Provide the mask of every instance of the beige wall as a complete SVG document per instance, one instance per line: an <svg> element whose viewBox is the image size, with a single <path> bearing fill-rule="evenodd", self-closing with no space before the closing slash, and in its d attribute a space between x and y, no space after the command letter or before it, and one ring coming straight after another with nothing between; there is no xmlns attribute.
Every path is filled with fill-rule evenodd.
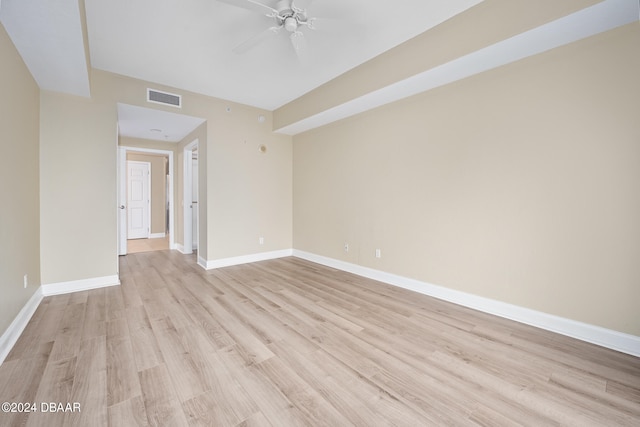
<svg viewBox="0 0 640 427"><path fill-rule="evenodd" d="M0 336L4 332L40 285L39 200L39 163L38 148L39 126L39 89L5 31L4 26L0 24L0 119L1 134L0 139L0 198L2 202L0 209ZM28 273L29 285L27 289L23 288L23 275Z"/></svg>
<svg viewBox="0 0 640 427"><path fill-rule="evenodd" d="M293 247L640 336L640 324L634 303L639 300L640 216L640 131L637 118L640 30L637 23L376 110L296 137L295 150L290 137L273 134L274 114L258 109L95 70L91 70L92 99L40 92L0 24L0 63L2 149L1 168L5 204L21 208L0 210L0 331L6 328L40 283L53 283L115 275L117 271L116 218L116 102L176 112L173 108L145 103L146 87L182 94L184 107L178 112L206 119L206 123L177 146L174 169L181 169L181 148L196 134L200 141L201 257L211 260ZM514 24L512 32L547 21L596 0L543 1L530 10L530 1L488 0L472 11L483 19L482 33L455 43L456 51L426 57L422 45L439 34L450 48L451 22L374 61L373 81L362 78L372 70L365 66L275 112L278 127L467 52L475 41L488 44L510 34L492 34L495 7L511 12L498 18ZM28 273L32 287L21 289L23 274ZM181 173L176 173L174 191L181 189ZM373 258L375 248L382 248L382 259ZM266 155L257 150L262 143L268 147ZM266 115L266 123L259 124L257 115ZM349 253L342 251L345 241L352 247ZM265 236L265 245L258 245L258 236Z"/></svg>
<svg viewBox="0 0 640 427"><path fill-rule="evenodd" d="M91 77L92 99L85 99L43 92L41 98L41 159L42 270L43 284L113 275L117 272L116 199L116 102L177 112L174 108L148 104L145 100L147 87L183 94L183 107L179 113L207 119L206 136L200 147L200 167L207 185L200 186L205 193L205 237L200 255L210 260L288 248L292 247L291 138L271 133L271 113L262 110L94 70ZM270 147L267 155L259 154L258 147L262 142ZM79 201L85 205L77 209L66 209ZM265 246L257 245L260 234L265 236ZM266 123L258 123L258 114L267 116ZM174 185L180 186L177 176Z"/></svg>
<svg viewBox="0 0 640 427"><path fill-rule="evenodd" d="M117 156L116 105L94 100L42 91L40 99L41 110L40 135L41 254L42 282L46 284L111 276L117 274L116 195L116 160Z"/></svg>
<svg viewBox="0 0 640 427"><path fill-rule="evenodd" d="M374 58L368 62L347 72L276 110L274 114L274 128L278 129L366 94L448 62L574 12L594 4L599 0L567 0L563 1L551 0L485 0L479 4L406 42Z"/></svg>
<svg viewBox="0 0 640 427"><path fill-rule="evenodd" d="M146 162L150 164L151 174L151 186L150 190L151 196L151 210L150 214L151 220L150 229L150 233L155 234L165 233L167 224L166 217L166 186L167 180L166 176L168 160L167 156L145 153L147 154L127 152L127 160L134 161Z"/></svg>
<svg viewBox="0 0 640 427"><path fill-rule="evenodd" d="M640 62L639 48L640 28L637 23L569 45L295 137L294 142L294 248L299 249L611 329L640 336L640 321L637 305L640 298L640 121L638 117ZM382 259L374 258L375 248L382 249ZM343 251L344 242L351 244L349 254Z"/></svg>

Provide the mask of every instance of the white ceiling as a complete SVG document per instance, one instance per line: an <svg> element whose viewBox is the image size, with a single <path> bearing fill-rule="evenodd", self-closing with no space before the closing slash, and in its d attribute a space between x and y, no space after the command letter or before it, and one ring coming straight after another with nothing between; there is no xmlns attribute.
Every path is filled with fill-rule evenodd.
<svg viewBox="0 0 640 427"><path fill-rule="evenodd" d="M356 66L442 22L476 4L482 0L298 0L300 5L309 4L308 16L328 19L316 30L303 29L308 46L304 62L298 59L285 31L242 54L233 53L233 48L274 24L272 19L258 13L215 0L85 0L87 41L91 67L115 73L261 108L273 110ZM83 16L77 0L1 0L0 18L41 88L89 97L89 83L82 30ZM275 6L278 0L261 0L264 4Z"/></svg>
<svg viewBox="0 0 640 427"><path fill-rule="evenodd" d="M79 0L0 0L0 19L39 86L43 89L90 97L89 72L90 67L261 108L273 110L366 61L419 34L476 4L482 0L297 0L299 5L309 4L309 16L331 18L324 29L305 30L308 47L304 61L299 61L284 31L243 54L235 54L232 48L274 24L271 18L216 0L84 0L86 14ZM293 134L537 53L638 19L638 0L606 0L594 6L397 83L308 118L277 131ZM121 134L128 136L164 140L170 140L189 133L201 123L200 119L135 107L118 105ZM251 0L274 6L278 0ZM87 38L82 34L85 21Z"/></svg>
<svg viewBox="0 0 640 427"><path fill-rule="evenodd" d="M78 1L68 0L49 1L45 0L3 0L0 4L0 19L31 73L41 89L61 92L88 97L90 93L87 59L85 53L81 14Z"/></svg>
<svg viewBox="0 0 640 427"><path fill-rule="evenodd" d="M185 138L190 132L205 122L205 119L185 115L118 103L117 105L118 123L119 132L120 136L172 142L178 142Z"/></svg>
<svg viewBox="0 0 640 427"><path fill-rule="evenodd" d="M539 53L633 22L640 20L640 2L636 0L606 0L592 6L461 57L408 78L303 119L287 126L273 130L279 133L293 135L417 94Z"/></svg>
<svg viewBox="0 0 640 427"><path fill-rule="evenodd" d="M303 30L308 43L305 62L299 61L285 31L242 54L232 52L236 46L273 25L274 20L258 13L214 0L85 0L91 65L95 68L266 109L273 110L383 52L419 34L476 4L482 0L314 0L308 8L309 16L331 18L326 29ZM264 4L275 6L278 0L259 0Z"/></svg>

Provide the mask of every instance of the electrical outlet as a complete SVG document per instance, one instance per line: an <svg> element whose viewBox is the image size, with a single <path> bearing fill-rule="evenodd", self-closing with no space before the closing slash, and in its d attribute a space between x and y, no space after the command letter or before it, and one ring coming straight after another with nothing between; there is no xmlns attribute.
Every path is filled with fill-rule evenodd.
<svg viewBox="0 0 640 427"><path fill-rule="evenodd" d="M349 245L350 244L346 243L344 245L344 250L345 252L349 252Z"/></svg>
<svg viewBox="0 0 640 427"><path fill-rule="evenodd" d="M262 245L264 244L264 237L259 237L259 244Z"/></svg>
<svg viewBox="0 0 640 427"><path fill-rule="evenodd" d="M25 274L23 280L24 284L23 285L25 289L27 288L28 284L28 276L29 275Z"/></svg>
<svg viewBox="0 0 640 427"><path fill-rule="evenodd" d="M381 258L381 249L376 249L375 253L375 257L377 258Z"/></svg>

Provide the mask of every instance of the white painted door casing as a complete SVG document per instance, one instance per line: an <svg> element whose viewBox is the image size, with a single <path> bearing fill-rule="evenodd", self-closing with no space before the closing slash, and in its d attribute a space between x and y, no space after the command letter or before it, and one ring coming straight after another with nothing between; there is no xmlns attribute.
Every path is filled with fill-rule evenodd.
<svg viewBox="0 0 640 427"><path fill-rule="evenodd" d="M127 222L127 215L126 206L128 202L127 199L127 178L126 155L126 150L122 148L118 148L117 175L118 173L118 202L117 211L118 219L117 223L118 235L118 255L127 255L127 235L128 231L126 226Z"/></svg>
<svg viewBox="0 0 640 427"><path fill-rule="evenodd" d="M195 251L198 247L198 209L199 211L198 202L198 160L196 156L192 162L192 231L192 247Z"/></svg>

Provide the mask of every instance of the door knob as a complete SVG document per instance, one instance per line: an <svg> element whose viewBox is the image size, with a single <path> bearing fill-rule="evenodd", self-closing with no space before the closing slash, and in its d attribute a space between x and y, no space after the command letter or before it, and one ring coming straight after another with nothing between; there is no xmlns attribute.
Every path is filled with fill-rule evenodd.
<svg viewBox="0 0 640 427"><path fill-rule="evenodd" d="M125 209L125 206L124 205L120 205L119 208L121 209Z"/></svg>

